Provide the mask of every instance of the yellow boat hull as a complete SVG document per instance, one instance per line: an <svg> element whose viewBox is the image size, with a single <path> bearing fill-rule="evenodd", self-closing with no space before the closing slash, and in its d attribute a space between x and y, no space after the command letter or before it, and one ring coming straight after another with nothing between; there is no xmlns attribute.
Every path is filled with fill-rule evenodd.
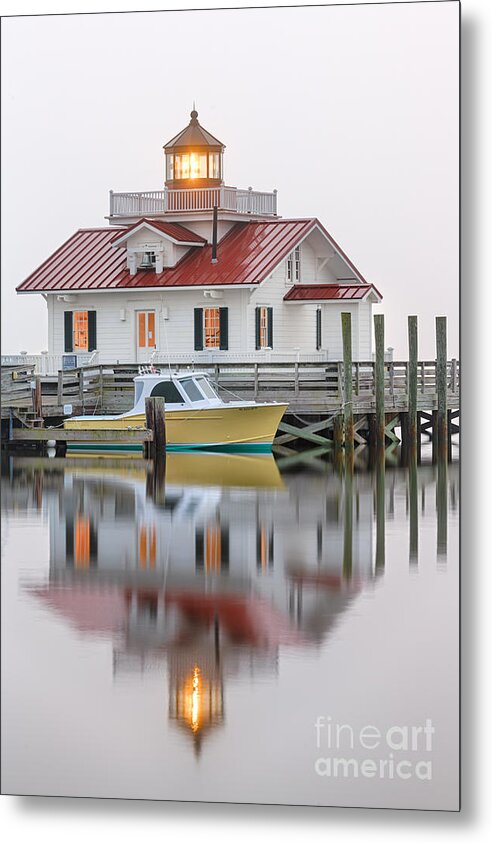
<svg viewBox="0 0 492 843"><path fill-rule="evenodd" d="M217 408L166 410L166 446L170 449L212 448L232 450L259 451L270 449L281 419L287 407L287 404L259 404L246 406L224 405ZM145 429L145 418L142 414L113 417L95 417L87 416L66 420L64 426L68 430L114 430ZM70 450L74 447L94 451L94 443L87 442L83 444L69 443ZM107 442L100 446L102 450L107 450Z"/></svg>

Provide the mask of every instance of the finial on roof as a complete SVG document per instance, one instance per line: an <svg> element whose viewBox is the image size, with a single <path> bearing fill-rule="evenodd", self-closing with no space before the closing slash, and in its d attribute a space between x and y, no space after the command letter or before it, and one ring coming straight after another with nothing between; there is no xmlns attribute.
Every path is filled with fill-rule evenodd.
<svg viewBox="0 0 492 843"><path fill-rule="evenodd" d="M191 118L191 119L190 123L195 124L199 121L197 121L198 113L195 108L195 101L193 101L193 109L190 114Z"/></svg>

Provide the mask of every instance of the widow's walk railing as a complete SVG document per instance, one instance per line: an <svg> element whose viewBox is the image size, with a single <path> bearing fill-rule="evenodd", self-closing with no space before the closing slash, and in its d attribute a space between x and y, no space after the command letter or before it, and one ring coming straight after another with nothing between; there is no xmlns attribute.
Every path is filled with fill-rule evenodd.
<svg viewBox="0 0 492 843"><path fill-rule="evenodd" d="M181 212L210 211L216 206L221 210L230 211L242 214L277 216L277 191L269 192L259 192L249 188L245 190L222 185L217 187L209 187L178 189L164 189L159 191L139 192L110 192L110 217L129 217Z"/></svg>

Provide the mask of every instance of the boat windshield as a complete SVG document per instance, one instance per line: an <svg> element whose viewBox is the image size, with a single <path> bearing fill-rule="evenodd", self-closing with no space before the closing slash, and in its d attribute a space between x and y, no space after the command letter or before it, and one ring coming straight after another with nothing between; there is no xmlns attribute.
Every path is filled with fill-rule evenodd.
<svg viewBox="0 0 492 843"><path fill-rule="evenodd" d="M158 382L152 389L150 396L159 396L164 397L166 402L171 403L178 403L183 404L183 398L175 384L171 381L167 380Z"/></svg>
<svg viewBox="0 0 492 843"><path fill-rule="evenodd" d="M194 378L186 378L180 380L181 385L185 391L187 395L192 402L200 401L204 401L204 396L196 384L196 383Z"/></svg>
<svg viewBox="0 0 492 843"><path fill-rule="evenodd" d="M202 376L196 377L196 379L202 391L203 391L207 398L216 400L218 399L218 395L212 387L208 379Z"/></svg>

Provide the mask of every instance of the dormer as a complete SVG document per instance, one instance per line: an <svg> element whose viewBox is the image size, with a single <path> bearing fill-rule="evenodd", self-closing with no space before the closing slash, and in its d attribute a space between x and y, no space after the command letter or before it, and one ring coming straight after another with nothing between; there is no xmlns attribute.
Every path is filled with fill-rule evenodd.
<svg viewBox="0 0 492 843"><path fill-rule="evenodd" d="M115 248L126 248L127 258L127 268L132 276L141 271L148 271L160 274L164 269L173 267L188 253L190 249L203 247L207 241L202 237L178 224L161 222L157 220L142 219L111 244Z"/></svg>

